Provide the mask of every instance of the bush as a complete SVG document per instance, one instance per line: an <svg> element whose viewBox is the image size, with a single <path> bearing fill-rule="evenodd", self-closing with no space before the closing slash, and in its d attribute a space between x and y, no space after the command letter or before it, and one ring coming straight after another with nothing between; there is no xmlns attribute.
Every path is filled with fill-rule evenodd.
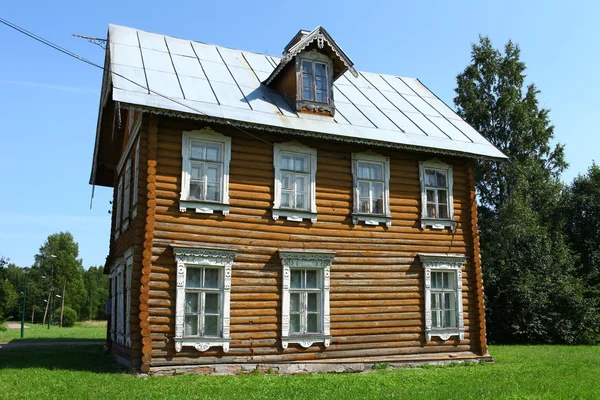
<svg viewBox="0 0 600 400"><path fill-rule="evenodd" d="M63 317L63 322L62 326L65 327L70 327L74 326L74 325L77 320L77 315L76 311L69 307L65 306L64 308ZM60 322L60 308L55 311L53 318L53 320L56 324Z"/></svg>

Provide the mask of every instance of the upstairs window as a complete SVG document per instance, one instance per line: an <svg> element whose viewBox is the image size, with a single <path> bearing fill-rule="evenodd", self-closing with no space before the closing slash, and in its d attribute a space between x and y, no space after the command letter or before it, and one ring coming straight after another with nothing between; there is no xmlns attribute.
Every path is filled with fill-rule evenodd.
<svg viewBox="0 0 600 400"><path fill-rule="evenodd" d="M367 225L377 225L384 223L389 227L391 224L391 217L389 205L389 177L390 163L389 158L370 152L353 154L354 200L353 221L355 225L362 221Z"/></svg>
<svg viewBox="0 0 600 400"><path fill-rule="evenodd" d="M324 103L328 103L328 90L327 65L320 62L303 60L302 63L302 100L314 101Z"/></svg>
<svg viewBox="0 0 600 400"><path fill-rule="evenodd" d="M434 229L455 228L455 223L453 220L453 202L452 187L453 179L451 166L440 161L436 160L425 161L420 163L421 200L422 204L421 217L421 224L422 228L429 226Z"/></svg>
<svg viewBox="0 0 600 400"><path fill-rule="evenodd" d="M301 221L309 218L312 222L316 222L316 188L315 181L317 165L316 161L317 151L313 149L296 142L278 143L274 145L275 191L274 205L272 213L275 220L283 217L291 221Z"/></svg>
<svg viewBox="0 0 600 400"><path fill-rule="evenodd" d="M180 202L180 211L186 211L189 207L199 213L212 213L219 210L224 214L228 214L229 206L228 188L229 180L229 165L231 149L231 138L222 135L208 129L200 131L184 132L182 144L182 157L183 161L182 178L182 188Z"/></svg>
<svg viewBox="0 0 600 400"><path fill-rule="evenodd" d="M296 61L297 84L296 103L296 108L299 112L304 109L321 112L329 112L333 117L335 110L333 99L333 64L331 59L327 56L317 51L308 51L297 56Z"/></svg>

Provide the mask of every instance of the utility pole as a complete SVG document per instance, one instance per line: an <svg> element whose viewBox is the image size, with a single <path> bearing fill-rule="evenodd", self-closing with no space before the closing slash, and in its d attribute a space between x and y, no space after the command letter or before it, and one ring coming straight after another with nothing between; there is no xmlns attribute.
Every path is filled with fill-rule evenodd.
<svg viewBox="0 0 600 400"><path fill-rule="evenodd" d="M51 285L50 289L49 308L48 329L50 329L50 326L52 322L53 303L54 295L54 280L53 282L54 276L54 260L52 260L51 271L51 279L50 283ZM56 259L57 257L56 255L52 254L50 256L52 259Z"/></svg>

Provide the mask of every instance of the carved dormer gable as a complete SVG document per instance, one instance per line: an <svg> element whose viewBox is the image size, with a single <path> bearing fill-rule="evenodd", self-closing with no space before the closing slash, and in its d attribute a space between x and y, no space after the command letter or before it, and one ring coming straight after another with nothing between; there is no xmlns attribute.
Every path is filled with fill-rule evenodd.
<svg viewBox="0 0 600 400"><path fill-rule="evenodd" d="M333 94L333 82L348 70L355 76L359 76L353 67L353 63L322 26L310 31L300 30L284 49L283 58L269 77L263 82L280 93L299 111L309 111L334 115L335 109Z"/></svg>

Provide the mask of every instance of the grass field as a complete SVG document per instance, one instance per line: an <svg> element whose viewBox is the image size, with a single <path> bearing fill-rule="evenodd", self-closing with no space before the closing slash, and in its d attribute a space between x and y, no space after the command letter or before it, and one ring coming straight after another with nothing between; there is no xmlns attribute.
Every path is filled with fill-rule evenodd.
<svg viewBox="0 0 600 400"><path fill-rule="evenodd" d="M327 374L300 376L251 375L239 376L206 376L140 377L125 373L96 345L86 345L75 348L66 346L39 348L29 347L0 350L0 397L14 399L82 399L92 397L96 399L179 399L183 398L228 399L383 399L391 398L434 399L600 399L600 346L491 346L490 351L496 360L495 364L473 365L459 365L378 371L365 374Z"/></svg>
<svg viewBox="0 0 600 400"><path fill-rule="evenodd" d="M31 341L59 341L82 340L92 340L94 341L106 339L106 321L83 321L85 322L76 323L74 327L66 328L68 327L59 328L58 326L52 325L49 330L46 325L26 323L27 328L24 331L24 339L20 339L20 328L10 328L0 332L0 343L9 342L16 340Z"/></svg>

